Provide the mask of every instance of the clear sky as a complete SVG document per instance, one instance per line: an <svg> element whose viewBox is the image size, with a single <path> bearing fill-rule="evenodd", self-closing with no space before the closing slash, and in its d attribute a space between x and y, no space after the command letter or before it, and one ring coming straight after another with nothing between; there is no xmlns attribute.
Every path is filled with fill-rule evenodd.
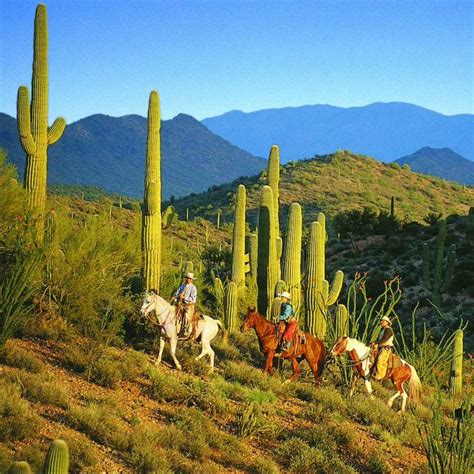
<svg viewBox="0 0 474 474"><path fill-rule="evenodd" d="M101 113L118 116L134 113L146 115L149 90L156 89L160 92L163 119L170 118L183 111L200 119L235 109L250 111L267 108L326 103L344 107L394 101L410 102L449 115L474 112L474 1L367 0L351 1L323 0L303 1L183 0L145 1L47 0L49 29L50 99L50 120L59 115L64 115L69 123L90 114ZM16 116L16 93L19 85L31 83L33 24L36 0L0 0L0 111Z"/></svg>

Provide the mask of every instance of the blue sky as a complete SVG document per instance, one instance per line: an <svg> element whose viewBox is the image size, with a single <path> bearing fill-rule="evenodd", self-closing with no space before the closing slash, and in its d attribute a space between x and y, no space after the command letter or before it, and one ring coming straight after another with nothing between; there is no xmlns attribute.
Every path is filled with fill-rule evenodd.
<svg viewBox="0 0 474 474"><path fill-rule="evenodd" d="M250 111L268 108L323 103L345 107L392 101L410 102L449 115L474 112L474 1L397 0L347 1L245 1L239 0L141 1L47 0L49 25L50 103L50 120L59 115L64 115L69 123L90 114L101 113L118 116L134 113L146 115L149 90L156 89L160 92L163 119L170 118L183 111L200 119L235 109ZM31 82L33 24L36 2L28 0L0 0L0 111L15 115L16 92L19 85Z"/></svg>

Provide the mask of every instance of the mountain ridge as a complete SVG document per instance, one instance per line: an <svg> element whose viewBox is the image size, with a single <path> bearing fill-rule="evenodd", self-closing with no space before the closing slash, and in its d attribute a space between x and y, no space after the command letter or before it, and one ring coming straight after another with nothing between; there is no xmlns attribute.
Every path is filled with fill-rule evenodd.
<svg viewBox="0 0 474 474"><path fill-rule="evenodd" d="M120 117L114 117L104 114L96 114L79 120L67 126L64 135L60 141L49 148L48 180L49 184L94 185L99 186L109 192L138 197L143 194L146 140L146 118L133 114ZM248 153L209 131L205 126L189 115L180 114L170 120L162 121L161 133L162 145L163 198L203 191L211 186L246 175L259 173L265 166L265 161ZM0 146L6 149L10 161L22 170L24 166L25 156L18 139L16 119L0 112Z"/></svg>
<svg viewBox="0 0 474 474"><path fill-rule="evenodd" d="M349 149L357 153L373 156L381 161L392 161L424 146L430 146L435 148L450 147L457 153L474 161L474 115L469 114L445 115L417 105L401 102L377 102L364 106L356 106L347 108L321 104L292 107L264 109L252 112L242 112L234 111L201 120L209 129L240 147L259 156L265 156L268 151L269 143L279 143L283 162L312 156L316 153L323 155L338 149Z"/></svg>

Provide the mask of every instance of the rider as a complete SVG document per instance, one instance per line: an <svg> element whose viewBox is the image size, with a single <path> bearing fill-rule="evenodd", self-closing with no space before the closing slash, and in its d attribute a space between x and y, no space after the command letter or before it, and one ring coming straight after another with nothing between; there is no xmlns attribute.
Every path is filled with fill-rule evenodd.
<svg viewBox="0 0 474 474"><path fill-rule="evenodd" d="M378 354L372 370L373 376L376 380L380 380L384 378L386 374L389 360L390 357L393 352L394 342L394 333L391 326L391 321L386 315L381 318L380 324L381 330L375 343L370 344L373 348L378 349Z"/></svg>
<svg viewBox="0 0 474 474"><path fill-rule="evenodd" d="M286 326L283 336L283 344L281 347L282 352L289 350L295 329L296 325L295 313L292 306L290 302L291 296L287 290L278 295L281 299L281 307L279 319L280 322L284 322Z"/></svg>
<svg viewBox="0 0 474 474"><path fill-rule="evenodd" d="M171 302L173 303L176 301L182 305L184 316L187 323L186 326L186 330L182 325L181 332L187 337L191 335L193 324L192 324L194 313L194 308L197 298L197 288L193 283L194 277L194 273L187 273L184 278L184 283L181 284L177 290Z"/></svg>

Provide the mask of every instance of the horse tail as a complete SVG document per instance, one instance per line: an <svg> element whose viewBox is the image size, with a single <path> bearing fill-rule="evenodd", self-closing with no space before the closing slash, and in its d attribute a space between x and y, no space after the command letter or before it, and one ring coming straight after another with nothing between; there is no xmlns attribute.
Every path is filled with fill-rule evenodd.
<svg viewBox="0 0 474 474"><path fill-rule="evenodd" d="M416 369L411 365L407 363L411 373L409 381L409 398L417 403L420 399L421 391L422 385L421 387L421 382L417 373Z"/></svg>
<svg viewBox="0 0 474 474"><path fill-rule="evenodd" d="M318 376L320 377L322 374L327 362L327 352L324 343L321 341L319 341L321 346L321 350L320 359L321 363L319 364L318 365Z"/></svg>
<svg viewBox="0 0 474 474"><path fill-rule="evenodd" d="M219 319L215 319L216 322L219 328L219 329L223 330L224 329L224 325L223 324Z"/></svg>

